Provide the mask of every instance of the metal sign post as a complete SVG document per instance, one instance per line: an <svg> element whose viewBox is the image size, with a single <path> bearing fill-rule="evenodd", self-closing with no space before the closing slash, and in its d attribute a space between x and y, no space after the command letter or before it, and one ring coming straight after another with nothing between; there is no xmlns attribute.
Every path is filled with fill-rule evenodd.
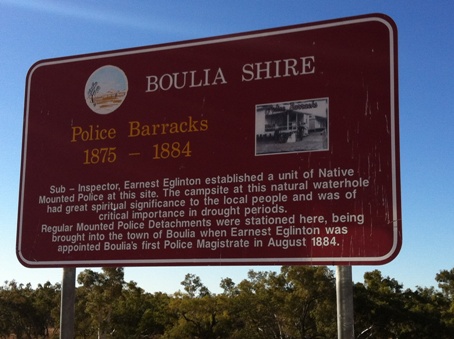
<svg viewBox="0 0 454 339"><path fill-rule="evenodd" d="M354 339L354 320L353 297L352 274L352 266L336 266L336 282L337 304L337 313L338 339Z"/></svg>
<svg viewBox="0 0 454 339"><path fill-rule="evenodd" d="M75 331L75 292L76 268L63 268L63 277L61 293L60 323L60 339L73 339Z"/></svg>

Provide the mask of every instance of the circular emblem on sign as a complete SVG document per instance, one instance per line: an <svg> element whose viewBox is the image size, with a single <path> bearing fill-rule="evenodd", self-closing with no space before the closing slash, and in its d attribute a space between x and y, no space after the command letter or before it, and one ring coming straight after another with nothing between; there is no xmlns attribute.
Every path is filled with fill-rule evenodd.
<svg viewBox="0 0 454 339"><path fill-rule="evenodd" d="M124 72L118 67L110 65L106 65L97 69L97 70L93 72L86 82L84 95L85 95L86 102L92 111L98 114L108 114L116 110L122 104L126 97L128 89L128 81Z"/></svg>

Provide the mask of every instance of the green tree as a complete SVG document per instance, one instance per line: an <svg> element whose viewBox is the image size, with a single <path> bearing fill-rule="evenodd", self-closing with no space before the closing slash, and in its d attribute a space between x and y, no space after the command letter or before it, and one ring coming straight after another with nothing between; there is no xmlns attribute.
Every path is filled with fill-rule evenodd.
<svg viewBox="0 0 454 339"><path fill-rule="evenodd" d="M404 291L403 286L394 279L387 277L383 277L380 271L376 270L364 274L364 283L356 283L354 289L355 319L355 329L360 333L359 338L367 338L371 337L380 339L399 338L413 338L417 339L428 338L454 338L454 333L447 320L452 319L452 314L447 316L446 312L449 308L449 301L446 296L433 288L423 288L419 287L414 291L408 289Z"/></svg>
<svg viewBox="0 0 454 339"><path fill-rule="evenodd" d="M435 280L438 282L438 286L446 297L451 300L454 300L454 268L450 270L443 270L436 274Z"/></svg>
<svg viewBox="0 0 454 339"><path fill-rule="evenodd" d="M150 307L146 309L141 318L138 328L139 331L142 335L142 337L147 335L151 338L160 337L160 334L166 333L166 330L172 328L178 319L172 311L171 313L170 303L172 299L169 295L161 292L157 292L152 295L149 295L150 299Z"/></svg>
<svg viewBox="0 0 454 339"><path fill-rule="evenodd" d="M86 311L90 317L91 323L96 329L98 338L106 338L108 333L112 333L114 329L112 326L112 313L116 304L117 299L122 297L122 291L125 284L124 277L124 269L120 267L114 268L102 268L102 272L95 272L91 270L85 270L78 275L77 281L81 285L80 289L82 290L80 294L86 298Z"/></svg>
<svg viewBox="0 0 454 339"><path fill-rule="evenodd" d="M163 293L148 294L134 282L125 283L123 268L103 268L101 272L86 270L78 275L79 286L76 291L76 338L194 338L205 339L276 338L280 339L313 338L336 338L335 280L332 271L326 267L282 266L280 273L249 271L248 278L236 284L229 278L223 278L220 285L224 292L218 295L211 293L198 276L188 273L182 282L183 290L171 296ZM364 274L364 282L355 284L354 291L355 328L357 332L357 338L398 339L454 338L454 269L441 271L436 277L439 289L418 287L414 290L403 290L402 284L389 277L383 277L380 271L376 270ZM12 281L0 286L0 338L8 338L12 333L18 338L39 338L52 337L52 329L58 326L61 285L47 282L33 290L30 284L22 284Z"/></svg>
<svg viewBox="0 0 454 339"><path fill-rule="evenodd" d="M400 326L401 330L399 338L446 338L446 339L454 337L453 329L449 327L443 319L445 312L449 307L449 302L443 294L433 288L425 288L417 287L415 291L407 290L403 293L404 309L406 314L405 318Z"/></svg>
<svg viewBox="0 0 454 339"><path fill-rule="evenodd" d="M359 333L364 333L368 335L373 334L373 338L382 339L397 338L400 333L399 325L406 316L404 310L404 303L401 295L403 286L394 279L387 277L384 278L379 270L364 273L364 283L357 283L354 287L355 330Z"/></svg>
<svg viewBox="0 0 454 339"><path fill-rule="evenodd" d="M276 316L279 311L279 305L273 296L273 292L271 287L272 281L277 275L275 272L258 272L251 270L248 273L248 278L241 281L234 290L232 283L224 284L229 290L224 289L225 292L229 291L231 302L231 313L235 318L234 322L235 328L232 337L237 338L247 337L248 338L276 338L279 334L279 325L276 320ZM224 283L229 282L224 279Z"/></svg>
<svg viewBox="0 0 454 339"><path fill-rule="evenodd" d="M3 287L1 287L0 294L0 316L1 332L4 337L8 337L12 334L16 334L19 339L25 335L29 338L31 338L33 330L32 329L33 325L30 323L32 306L30 297L32 292L30 283L27 285L19 284L14 280L10 282L6 281Z"/></svg>
<svg viewBox="0 0 454 339"><path fill-rule="evenodd" d="M122 292L122 298L118 299L116 306L112 314L112 325L115 330L111 336L118 338L152 338L163 334L168 327L172 325L173 319L170 313L169 308L170 297L162 293L150 294L139 288L135 282L128 282Z"/></svg>
<svg viewBox="0 0 454 339"><path fill-rule="evenodd" d="M50 336L50 329L56 330L59 323L59 315L61 292L61 285L58 283L54 285L47 281L44 285L38 284L38 285L34 292L32 304L35 311L35 316L37 320L43 328L44 334L45 337Z"/></svg>
<svg viewBox="0 0 454 339"><path fill-rule="evenodd" d="M226 295L230 295L233 299L230 313L236 317L232 321L235 327L233 338L301 338L336 337L336 328L335 281L332 272L325 267L283 266L280 274L273 272L261 272L249 271L248 279L241 282L236 286L229 280L224 279L221 285Z"/></svg>
<svg viewBox="0 0 454 339"><path fill-rule="evenodd" d="M454 267L450 270L443 270L438 273L435 278L441 291L443 295L449 302L449 306L444 311L442 315L443 321L449 329L454 329Z"/></svg>
<svg viewBox="0 0 454 339"><path fill-rule="evenodd" d="M297 338L336 337L337 333L336 318L336 295L335 278L333 272L325 266L310 267L306 266L284 266L281 270L281 274L284 284L282 290L285 296L283 300L283 304L287 321L286 327L293 338Z"/></svg>
<svg viewBox="0 0 454 339"><path fill-rule="evenodd" d="M6 338L11 334L15 334L17 338L29 338L48 337L50 334L50 329L54 327L56 322L52 314L54 309L58 307L59 285L53 286L48 282L43 285L39 285L35 291L30 284L23 285L13 281L9 282L5 282L4 286L0 287L0 335Z"/></svg>
<svg viewBox="0 0 454 339"><path fill-rule="evenodd" d="M169 306L177 320L173 327L166 331L164 338L198 338L203 339L228 338L228 324L229 319L224 302L225 298L212 294L202 283L199 277L191 274L187 274L182 284L186 293L180 292L175 293L173 298Z"/></svg>

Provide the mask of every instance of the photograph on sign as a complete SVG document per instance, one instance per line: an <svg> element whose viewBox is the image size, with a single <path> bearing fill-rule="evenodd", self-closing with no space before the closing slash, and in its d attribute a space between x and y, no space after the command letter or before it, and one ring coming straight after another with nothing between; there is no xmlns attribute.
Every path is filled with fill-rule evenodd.
<svg viewBox="0 0 454 339"><path fill-rule="evenodd" d="M301 100L289 102L257 105L256 110L256 137L257 139L256 154L278 154L282 152L309 152L328 149L328 98L323 99Z"/></svg>
<svg viewBox="0 0 454 339"><path fill-rule="evenodd" d="M400 251L402 234L401 225L397 78L397 31L392 20L382 15L363 16L204 39L38 61L27 73L17 244L17 257L23 265L30 267L184 265L382 264L392 260Z"/></svg>

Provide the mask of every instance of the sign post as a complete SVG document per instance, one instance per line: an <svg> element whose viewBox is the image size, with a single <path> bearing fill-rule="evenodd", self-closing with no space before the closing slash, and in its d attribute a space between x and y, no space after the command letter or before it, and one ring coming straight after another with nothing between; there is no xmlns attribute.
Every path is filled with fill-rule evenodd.
<svg viewBox="0 0 454 339"><path fill-rule="evenodd" d="M337 317L338 339L351 339L355 338L354 329L354 319L353 296L352 267L348 265L336 266L336 286L337 308Z"/></svg>
<svg viewBox="0 0 454 339"><path fill-rule="evenodd" d="M73 266L69 268L63 268L63 274L61 294L60 321L60 339L73 339L75 336L75 294L76 270Z"/></svg>

